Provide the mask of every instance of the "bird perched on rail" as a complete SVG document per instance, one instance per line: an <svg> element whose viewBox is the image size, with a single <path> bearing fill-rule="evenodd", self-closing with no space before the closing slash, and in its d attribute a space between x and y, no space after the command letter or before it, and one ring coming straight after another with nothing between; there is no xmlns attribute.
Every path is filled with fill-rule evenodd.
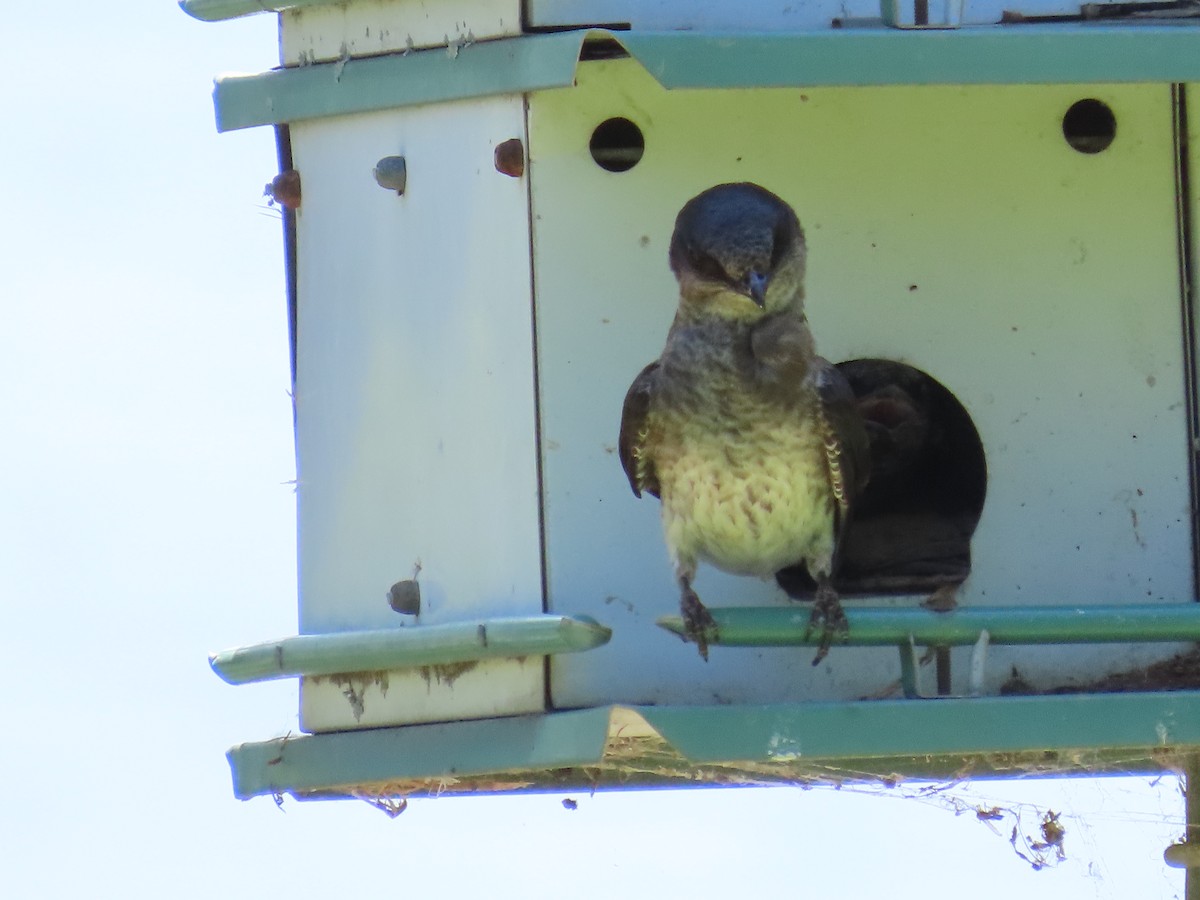
<svg viewBox="0 0 1200 900"><path fill-rule="evenodd" d="M798 218L790 206L772 192L750 182L711 187L688 202L678 215L668 257L680 289L679 306L660 358L641 370L625 397L619 439L620 460L636 497L646 492L660 498L665 539L677 578L686 638L695 642L706 660L708 642L716 636L716 624L692 586L700 560L732 573L767 577L787 566L804 563L817 585L810 627L823 630L815 665L824 657L833 638L848 628L833 582L838 551L856 496L865 485L869 466L868 440L849 385L834 366L817 355L804 312L805 240Z"/></svg>

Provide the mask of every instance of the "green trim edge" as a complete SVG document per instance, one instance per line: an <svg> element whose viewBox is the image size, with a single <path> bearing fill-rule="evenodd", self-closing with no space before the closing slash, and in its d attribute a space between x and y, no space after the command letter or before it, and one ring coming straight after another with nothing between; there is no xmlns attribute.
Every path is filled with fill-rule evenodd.
<svg viewBox="0 0 1200 900"><path fill-rule="evenodd" d="M216 80L214 95L219 131L430 103L570 87L586 40L614 40L667 89L716 89L878 85L1181 82L1200 80L1200 24L1184 24L1124 25L1074 24L971 27L951 30L902 30L883 27L787 33L621 32L587 29L482 41L448 50L444 47L272 70L261 74L224 76Z"/></svg>
<svg viewBox="0 0 1200 900"><path fill-rule="evenodd" d="M526 716L297 736L235 746L228 753L237 798L288 793L302 799L644 788L792 784L928 777L949 778L1162 771L1200 746L1200 691L805 703L718 707L603 707Z"/></svg>

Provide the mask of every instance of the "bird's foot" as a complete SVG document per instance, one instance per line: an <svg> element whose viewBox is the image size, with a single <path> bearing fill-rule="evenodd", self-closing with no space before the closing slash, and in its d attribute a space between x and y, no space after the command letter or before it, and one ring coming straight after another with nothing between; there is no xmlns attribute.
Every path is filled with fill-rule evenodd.
<svg viewBox="0 0 1200 900"><path fill-rule="evenodd" d="M820 642L817 652L812 662L813 667L817 665L826 657L835 638L841 641L845 641L849 633L849 624L837 593L829 584L823 582L818 588L808 626L805 633L806 641L816 629L821 632Z"/></svg>
<svg viewBox="0 0 1200 900"><path fill-rule="evenodd" d="M684 586L681 595L680 610L684 626L684 639L696 643L701 657L706 661L708 660L708 641L717 637L716 623L711 614L690 586Z"/></svg>

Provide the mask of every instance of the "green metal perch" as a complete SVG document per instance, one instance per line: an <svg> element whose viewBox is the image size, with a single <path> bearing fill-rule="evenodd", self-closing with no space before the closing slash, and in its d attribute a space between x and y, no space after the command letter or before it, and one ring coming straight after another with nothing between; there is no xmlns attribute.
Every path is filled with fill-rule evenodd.
<svg viewBox="0 0 1200 900"><path fill-rule="evenodd" d="M921 608L847 607L848 632L841 643L851 646L897 646L900 652L901 682L905 697L921 696L917 686L918 661L916 647L974 646L969 673L969 694L981 695L987 647L992 644L1024 645L1043 644L1200 641L1200 603L1042 607L971 607L942 612ZM709 608L716 625L707 635L708 644L745 647L814 646L822 641L821 631L809 628L810 612L798 607ZM659 618L657 625L687 639L680 616Z"/></svg>
<svg viewBox="0 0 1200 900"><path fill-rule="evenodd" d="M381 630L302 635L211 654L210 665L225 682L239 684L297 676L315 676L447 664L491 658L531 656L584 651L609 642L611 630L586 617L539 615L526 617L498 618L441 625L425 625Z"/></svg>
<svg viewBox="0 0 1200 900"><path fill-rule="evenodd" d="M1200 641L1200 603L1043 607L1018 606L968 607L941 613L920 608L864 607L844 606L849 626L845 646L884 646L911 643L924 646L963 646L976 644L985 631L991 644L1137 643L1141 642ZM716 625L716 636L709 636L709 644L746 647L817 646L822 638L818 631L808 635L809 609L801 607L748 607L744 608L709 608ZM660 618L657 625L683 637L683 622L677 615Z"/></svg>

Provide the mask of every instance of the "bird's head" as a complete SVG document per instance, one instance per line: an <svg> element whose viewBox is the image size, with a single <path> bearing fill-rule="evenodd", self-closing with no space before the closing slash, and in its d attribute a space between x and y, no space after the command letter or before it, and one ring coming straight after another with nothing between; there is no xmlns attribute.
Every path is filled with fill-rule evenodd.
<svg viewBox="0 0 1200 900"><path fill-rule="evenodd" d="M732 183L714 186L691 199L678 214L670 247L670 265L680 285L680 309L696 315L753 320L769 313L802 306L806 253L804 234L794 210L779 197L754 183Z"/></svg>

